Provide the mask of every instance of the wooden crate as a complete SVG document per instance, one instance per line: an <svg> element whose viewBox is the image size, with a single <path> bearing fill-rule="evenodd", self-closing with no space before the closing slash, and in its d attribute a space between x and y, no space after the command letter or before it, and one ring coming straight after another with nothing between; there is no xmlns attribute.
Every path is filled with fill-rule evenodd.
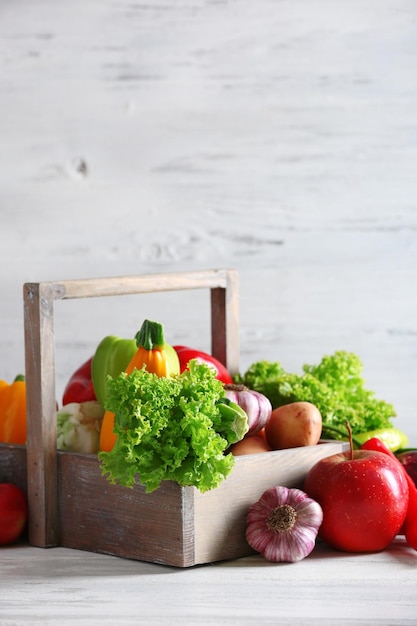
<svg viewBox="0 0 417 626"><path fill-rule="evenodd" d="M10 482L15 484L27 494L27 461L26 446L22 445L16 445L0 443L0 482Z"/></svg>
<svg viewBox="0 0 417 626"><path fill-rule="evenodd" d="M258 499L265 489L276 485L299 486L308 469L320 458L342 450L344 444L333 442L309 447L238 457L231 473L217 488L202 494L195 487L182 487L168 480L155 492L146 495L143 487L137 485L132 489L111 485L101 476L97 460L91 455L74 455L59 453L59 507L61 532L60 543L65 546L180 567L185 567L249 555L253 553L245 539L246 514L249 506Z"/></svg>
<svg viewBox="0 0 417 626"><path fill-rule="evenodd" d="M137 485L132 489L111 484L102 476L97 456L56 451L55 390L54 300L127 295L150 292L210 288L212 353L234 373L238 371L239 346L238 327L238 276L234 270L210 270L208 271L24 284L25 347L27 394L27 447L0 445L0 472L10 472L17 467L21 481L26 468L29 509L29 540L32 545L43 547L62 546L181 567L185 567L244 556L253 553L245 539L245 524L247 509L268 488L275 485L300 486L307 471L319 458L344 450L345 444L338 442L324 442L316 446L238 457L231 473L219 487L203 494L193 487L182 487L168 480L155 492L147 494L142 486Z"/></svg>

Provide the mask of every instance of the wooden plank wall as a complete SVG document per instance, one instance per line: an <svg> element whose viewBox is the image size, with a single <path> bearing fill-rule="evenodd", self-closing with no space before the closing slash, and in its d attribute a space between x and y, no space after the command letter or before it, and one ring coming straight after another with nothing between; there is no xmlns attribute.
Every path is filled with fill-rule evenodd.
<svg viewBox="0 0 417 626"><path fill-rule="evenodd" d="M417 446L417 425L413 407L417 377L417 209L417 81L417 10L413 0L247 0L117 1L3 0L0 6L0 378L11 379L24 367L22 285L29 282L231 267L239 270L241 369L260 358L278 360L294 371L337 349L353 350L361 356L368 385L397 408L398 422ZM207 293L188 293L59 303L54 330L58 356L57 389L61 392L68 376L93 350L104 334L134 335L145 316L164 321L168 340L208 349L210 332Z"/></svg>

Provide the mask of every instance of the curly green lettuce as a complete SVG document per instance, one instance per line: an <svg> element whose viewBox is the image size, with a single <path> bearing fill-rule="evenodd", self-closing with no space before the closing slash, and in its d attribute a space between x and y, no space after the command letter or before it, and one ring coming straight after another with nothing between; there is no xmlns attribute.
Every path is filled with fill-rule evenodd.
<svg viewBox="0 0 417 626"><path fill-rule="evenodd" d="M99 453L102 472L112 484L117 483L131 488L136 482L145 485L147 494L153 491L165 480L172 480L183 486L193 485L203 492L216 487L230 472L234 463L233 455L224 453L237 436L224 422L219 406L219 400L225 397L224 385L216 379L213 370L206 365L191 361L188 369L178 376L170 378L160 377L143 369L134 371L129 375L122 373L118 377L108 380L106 408L115 414L114 431L118 437L112 451Z"/></svg>
<svg viewBox="0 0 417 626"><path fill-rule="evenodd" d="M331 438L346 438L346 420L350 423L353 433L365 432L380 428L392 427L392 420L396 415L394 408L390 403L375 397L375 393L367 388L362 374L363 366L359 357L351 352L337 351L332 355L326 356L316 365L304 365L300 374L286 372L279 362L259 361L252 364L244 375L240 375L235 378L248 387L264 394L270 399L273 408L295 401L307 401L315 404L321 413L323 421L323 436L327 435ZM338 429L342 433L338 437Z"/></svg>

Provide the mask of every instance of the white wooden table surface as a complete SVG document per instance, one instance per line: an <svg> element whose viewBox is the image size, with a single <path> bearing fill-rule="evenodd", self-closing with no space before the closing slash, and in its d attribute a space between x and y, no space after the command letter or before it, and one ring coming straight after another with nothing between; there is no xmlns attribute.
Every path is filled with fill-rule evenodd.
<svg viewBox="0 0 417 626"><path fill-rule="evenodd" d="M383 626L415 626L417 622L417 553L406 546L402 537L398 537L388 550L375 554L350 555L328 550L320 543L309 557L295 564L273 564L257 556L188 569L179 569L62 548L41 549L20 545L2 550L0 562L0 626L97 625L121 626L139 624L158 626L181 625L207 625L335 626L362 626L376 624Z"/></svg>

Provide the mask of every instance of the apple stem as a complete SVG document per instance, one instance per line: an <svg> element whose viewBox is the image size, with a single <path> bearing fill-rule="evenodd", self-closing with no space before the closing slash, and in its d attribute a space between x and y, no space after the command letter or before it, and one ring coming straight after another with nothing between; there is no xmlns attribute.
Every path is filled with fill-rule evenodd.
<svg viewBox="0 0 417 626"><path fill-rule="evenodd" d="M327 434L331 434L333 433L338 435L344 439L346 438L346 434L344 430L325 424L324 426L323 424L322 437L324 432L325 436ZM356 438L355 438L352 432L352 440L354 448L361 448L362 444L363 443Z"/></svg>
<svg viewBox="0 0 417 626"><path fill-rule="evenodd" d="M349 422L347 420L345 423L348 431L348 436L350 448L350 458L352 461L354 457L353 450L353 441L352 430Z"/></svg>

